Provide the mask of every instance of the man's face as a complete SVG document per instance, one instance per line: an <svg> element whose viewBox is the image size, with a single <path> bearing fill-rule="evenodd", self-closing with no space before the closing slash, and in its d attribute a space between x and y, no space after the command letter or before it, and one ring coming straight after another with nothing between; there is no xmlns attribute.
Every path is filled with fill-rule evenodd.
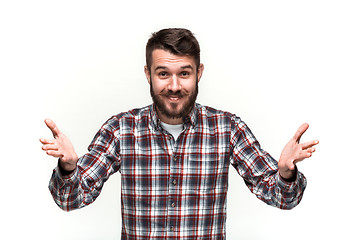
<svg viewBox="0 0 360 240"><path fill-rule="evenodd" d="M167 51L159 49L155 49L152 54L152 59L151 72L145 65L145 73L150 84L151 94L159 116L163 122L171 124L177 124L182 122L182 118L190 112L196 100L198 89L198 83L201 77L203 70L203 66L201 63L198 70L196 69L196 65L193 57L174 55Z"/></svg>

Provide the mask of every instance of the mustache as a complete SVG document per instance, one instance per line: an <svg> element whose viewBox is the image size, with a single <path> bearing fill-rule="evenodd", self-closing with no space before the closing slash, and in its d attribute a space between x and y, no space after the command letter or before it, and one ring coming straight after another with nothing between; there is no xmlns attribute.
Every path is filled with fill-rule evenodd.
<svg viewBox="0 0 360 240"><path fill-rule="evenodd" d="M181 98L187 95L185 95L185 94L180 91L177 91L175 92L171 90L170 90L166 91L167 92L161 94L162 96L169 97L176 97Z"/></svg>

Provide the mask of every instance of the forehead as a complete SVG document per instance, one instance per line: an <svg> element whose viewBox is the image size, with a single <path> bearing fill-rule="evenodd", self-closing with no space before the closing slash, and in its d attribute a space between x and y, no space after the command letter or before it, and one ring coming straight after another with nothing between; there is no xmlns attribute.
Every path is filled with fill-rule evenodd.
<svg viewBox="0 0 360 240"><path fill-rule="evenodd" d="M169 68L181 68L185 66L189 66L190 65L194 70L195 68L195 61L194 57L185 55L177 55L173 54L168 51L160 49L155 49L152 53L152 63L151 68L154 69L160 66L162 67Z"/></svg>

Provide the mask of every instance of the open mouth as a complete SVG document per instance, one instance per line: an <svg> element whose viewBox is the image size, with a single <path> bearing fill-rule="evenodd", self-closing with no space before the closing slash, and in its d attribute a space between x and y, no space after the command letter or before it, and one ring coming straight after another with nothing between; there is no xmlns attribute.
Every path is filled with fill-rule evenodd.
<svg viewBox="0 0 360 240"><path fill-rule="evenodd" d="M166 94L164 94L164 98L165 97L171 101L178 101L183 97L181 93L180 92L174 93L169 93L169 92Z"/></svg>
<svg viewBox="0 0 360 240"><path fill-rule="evenodd" d="M168 96L168 99L172 101L177 101L181 99L181 97L177 96Z"/></svg>

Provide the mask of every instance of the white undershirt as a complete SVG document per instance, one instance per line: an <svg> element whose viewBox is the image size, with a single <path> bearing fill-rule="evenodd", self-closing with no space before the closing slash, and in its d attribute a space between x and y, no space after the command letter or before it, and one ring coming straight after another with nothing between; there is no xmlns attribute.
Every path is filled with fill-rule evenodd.
<svg viewBox="0 0 360 240"><path fill-rule="evenodd" d="M161 122L162 127L171 134L172 134L175 140L176 140L181 133L183 129L183 124L179 124L175 125L167 124L163 122Z"/></svg>

